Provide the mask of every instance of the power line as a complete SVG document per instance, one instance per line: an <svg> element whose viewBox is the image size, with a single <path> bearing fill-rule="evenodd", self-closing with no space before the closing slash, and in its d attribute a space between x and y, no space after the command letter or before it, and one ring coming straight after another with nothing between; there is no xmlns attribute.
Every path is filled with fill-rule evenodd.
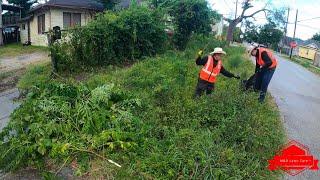
<svg viewBox="0 0 320 180"><path fill-rule="evenodd" d="M307 19L296 21L299 22L306 21L310 20L319 19L320 17L316 17L308 19Z"/></svg>
<svg viewBox="0 0 320 180"><path fill-rule="evenodd" d="M307 27L308 28L320 31L320 28L313 27L308 25L298 23L299 26Z"/></svg>

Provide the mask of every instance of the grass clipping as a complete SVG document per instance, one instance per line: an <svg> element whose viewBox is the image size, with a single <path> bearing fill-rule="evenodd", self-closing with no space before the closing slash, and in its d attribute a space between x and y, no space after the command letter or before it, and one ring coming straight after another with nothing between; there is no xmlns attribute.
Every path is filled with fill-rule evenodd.
<svg viewBox="0 0 320 180"><path fill-rule="evenodd" d="M101 177L126 178L124 177L169 179L192 178L225 179L229 178L242 179L260 179L265 178L276 179L280 174L267 170L267 163L275 154L284 141L284 135L277 109L271 105L269 96L266 104L257 103L258 94L251 92L242 92L239 88L239 81L235 79L228 79L220 75L213 95L194 99L193 95L197 80L199 69L193 60L196 49L190 47L184 53L169 51L163 55L142 61L129 68L95 75L81 84L39 81L35 87L30 90L27 98L13 115L10 124L1 135L3 141L0 147L2 168L10 170L28 166L43 167L43 163L49 159L57 164L67 161L76 160L78 164L78 175L82 175L87 172L93 176ZM228 48L223 63L225 68L246 78L253 70L252 63L241 58L244 52L243 48ZM105 159L97 158L97 154L121 164L121 169L111 164L104 165ZM41 71L31 71L34 76L26 75L30 77L42 76ZM98 164L103 164L98 171L90 171Z"/></svg>

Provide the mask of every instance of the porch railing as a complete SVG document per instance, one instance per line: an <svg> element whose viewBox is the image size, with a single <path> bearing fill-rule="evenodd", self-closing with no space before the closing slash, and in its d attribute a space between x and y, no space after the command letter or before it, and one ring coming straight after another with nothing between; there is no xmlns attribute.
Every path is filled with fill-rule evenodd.
<svg viewBox="0 0 320 180"><path fill-rule="evenodd" d="M18 15L12 15L8 16L3 16L2 19L3 22L3 26L10 25L17 25L20 19L20 16Z"/></svg>

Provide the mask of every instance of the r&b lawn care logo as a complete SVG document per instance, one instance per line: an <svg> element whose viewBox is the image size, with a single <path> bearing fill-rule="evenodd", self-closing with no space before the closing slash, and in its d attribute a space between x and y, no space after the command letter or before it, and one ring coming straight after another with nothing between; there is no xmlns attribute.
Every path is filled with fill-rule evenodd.
<svg viewBox="0 0 320 180"><path fill-rule="evenodd" d="M312 170L314 171L319 170L318 165L318 160L313 156L312 156L307 147L293 140L292 140L276 155L273 159L269 160L269 165L268 167L270 171L281 169L291 175L294 176L308 169L308 170Z"/></svg>

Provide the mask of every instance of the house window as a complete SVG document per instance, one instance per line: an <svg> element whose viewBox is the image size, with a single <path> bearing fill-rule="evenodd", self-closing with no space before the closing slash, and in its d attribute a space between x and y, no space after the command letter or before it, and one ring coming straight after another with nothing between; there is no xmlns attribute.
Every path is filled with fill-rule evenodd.
<svg viewBox="0 0 320 180"><path fill-rule="evenodd" d="M26 28L25 24L22 24L22 30L25 30Z"/></svg>
<svg viewBox="0 0 320 180"><path fill-rule="evenodd" d="M38 17L38 32L39 34L43 34L45 31L45 15L44 14L39 16Z"/></svg>
<svg viewBox="0 0 320 180"><path fill-rule="evenodd" d="M79 13L74 13L73 16L73 24L76 25L81 26L81 14Z"/></svg>
<svg viewBox="0 0 320 180"><path fill-rule="evenodd" d="M81 13L72 13L64 12L63 15L63 23L64 29L71 27L73 27L77 25L81 26Z"/></svg>

